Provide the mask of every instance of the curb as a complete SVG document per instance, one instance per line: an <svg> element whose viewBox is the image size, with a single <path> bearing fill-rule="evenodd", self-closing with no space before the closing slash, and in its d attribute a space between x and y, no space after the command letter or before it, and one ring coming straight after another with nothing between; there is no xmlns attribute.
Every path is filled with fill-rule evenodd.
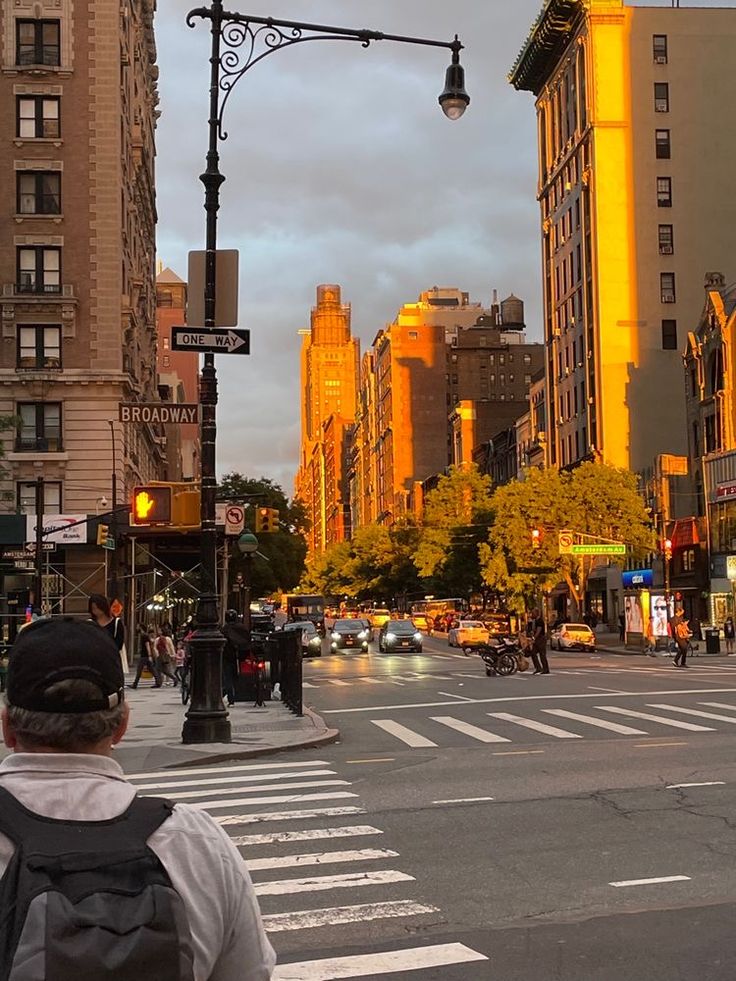
<svg viewBox="0 0 736 981"><path fill-rule="evenodd" d="M246 759L298 750L304 750L321 747L336 742L340 737L340 729L326 729L319 735L289 745L279 746L261 747L249 749L235 749L228 751L200 755L185 764L180 761L159 768L164 772L169 769L180 768L184 765L194 767L229 761ZM181 743L176 746L181 747Z"/></svg>

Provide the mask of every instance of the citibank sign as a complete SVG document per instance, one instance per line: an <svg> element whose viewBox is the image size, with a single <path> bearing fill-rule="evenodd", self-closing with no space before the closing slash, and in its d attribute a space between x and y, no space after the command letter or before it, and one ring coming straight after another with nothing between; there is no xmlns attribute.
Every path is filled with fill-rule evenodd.
<svg viewBox="0 0 736 981"><path fill-rule="evenodd" d="M727 499L736 497L736 482L729 482L718 485L716 492L716 499Z"/></svg>

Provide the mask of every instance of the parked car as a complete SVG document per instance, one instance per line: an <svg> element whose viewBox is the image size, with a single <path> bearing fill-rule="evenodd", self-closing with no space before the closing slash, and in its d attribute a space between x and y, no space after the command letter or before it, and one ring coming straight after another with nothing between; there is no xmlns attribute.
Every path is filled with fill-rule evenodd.
<svg viewBox="0 0 736 981"><path fill-rule="evenodd" d="M434 620L423 613L411 614L411 619L416 629L430 635L434 628Z"/></svg>
<svg viewBox="0 0 736 981"><path fill-rule="evenodd" d="M561 651L566 650L579 650L589 652L596 652L596 640L595 635L589 626L581 623L566 623L552 630L550 637L550 647Z"/></svg>
<svg viewBox="0 0 736 981"><path fill-rule="evenodd" d="M362 620L356 619L339 619L334 622L330 635L332 652L354 649L367 651L370 635Z"/></svg>
<svg viewBox="0 0 736 981"><path fill-rule="evenodd" d="M477 647L480 645L488 643L490 635L488 629L481 621L473 620L460 620L455 625L450 628L448 635L448 645L451 647L456 647L464 649Z"/></svg>
<svg viewBox="0 0 736 981"><path fill-rule="evenodd" d="M321 656L322 650L322 640L314 624L310 622L291 622L283 625L283 631L294 632L301 632L301 637L302 653L303 657Z"/></svg>
<svg viewBox="0 0 736 981"><path fill-rule="evenodd" d="M373 629L377 629L381 628L387 622L391 619L389 610L385 608L376 608L368 611L368 618Z"/></svg>
<svg viewBox="0 0 736 981"><path fill-rule="evenodd" d="M379 651L385 653L396 650L407 650L418 653L422 653L423 636L411 620L388 620L381 628L378 641Z"/></svg>

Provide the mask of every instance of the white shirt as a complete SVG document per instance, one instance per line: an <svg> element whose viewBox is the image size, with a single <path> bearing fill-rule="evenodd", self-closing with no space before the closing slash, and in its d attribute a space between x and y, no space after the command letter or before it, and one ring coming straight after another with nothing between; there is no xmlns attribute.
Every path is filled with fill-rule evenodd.
<svg viewBox="0 0 736 981"><path fill-rule="evenodd" d="M177 803L171 817L150 837L148 844L163 864L186 909L193 944L195 981L269 981L275 964L275 954L265 934L255 893L245 863L225 832L205 812ZM137 792L111 758L81 754L51 754L19 753L6 757L0 764L0 784L30 810L42 816L65 820L107 820L125 812ZM13 844L0 833L0 875L13 855Z"/></svg>

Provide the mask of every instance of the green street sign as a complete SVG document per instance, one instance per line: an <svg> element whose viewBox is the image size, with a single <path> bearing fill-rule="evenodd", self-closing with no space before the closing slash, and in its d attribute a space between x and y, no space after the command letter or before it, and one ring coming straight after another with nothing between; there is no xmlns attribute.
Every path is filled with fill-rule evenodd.
<svg viewBox="0 0 736 981"><path fill-rule="evenodd" d="M625 555L627 551L627 546L621 542L616 544L575 544L571 546L571 554L576 555L597 555L601 556L610 555Z"/></svg>
<svg viewBox="0 0 736 981"><path fill-rule="evenodd" d="M110 536L109 535L102 547L107 550L114 551L116 548L116 542L114 537Z"/></svg>

